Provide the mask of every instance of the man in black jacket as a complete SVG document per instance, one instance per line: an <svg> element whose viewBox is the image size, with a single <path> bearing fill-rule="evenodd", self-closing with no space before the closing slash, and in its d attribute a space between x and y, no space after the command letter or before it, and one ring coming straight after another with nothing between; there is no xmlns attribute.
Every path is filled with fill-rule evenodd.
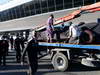
<svg viewBox="0 0 100 75"><path fill-rule="evenodd" d="M16 56L16 61L19 63L21 60L21 47L20 46L21 40L18 35L17 38L15 40L15 44Z"/></svg>
<svg viewBox="0 0 100 75"><path fill-rule="evenodd" d="M38 45L36 37L36 32L32 31L31 30L31 34L29 36L28 42L23 52L22 57L23 62L24 60L24 58L26 51L28 55L29 66L30 70L30 75L34 75L37 70L38 64L37 52L38 48L37 45Z"/></svg>
<svg viewBox="0 0 100 75"><path fill-rule="evenodd" d="M3 64L5 67L6 63L6 56L8 53L8 49L9 45L6 37L4 36L3 36L1 41L0 39L0 65L1 63L1 59L3 59Z"/></svg>

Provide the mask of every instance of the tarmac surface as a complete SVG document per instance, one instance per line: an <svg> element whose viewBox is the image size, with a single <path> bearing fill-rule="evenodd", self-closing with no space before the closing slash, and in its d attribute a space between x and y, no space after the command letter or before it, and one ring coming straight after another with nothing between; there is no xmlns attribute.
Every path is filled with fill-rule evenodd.
<svg viewBox="0 0 100 75"><path fill-rule="evenodd" d="M38 60L39 61L38 64L39 62L38 70L36 74L37 75L100 75L100 68L92 68L84 66L78 63L75 63L70 66L69 70L65 72L61 72L54 69L51 63L50 57L48 56L46 56ZM0 69L0 75L27 75L28 71L28 64L26 63L23 65L19 64L21 63L16 63L15 55L15 51L10 51L8 56L7 57L7 61L6 66L2 66L1 64Z"/></svg>
<svg viewBox="0 0 100 75"><path fill-rule="evenodd" d="M27 75L28 66L26 65L22 66L21 64L16 62L16 52L14 50L10 50L7 57L6 58L6 66L1 65L0 68L0 75Z"/></svg>

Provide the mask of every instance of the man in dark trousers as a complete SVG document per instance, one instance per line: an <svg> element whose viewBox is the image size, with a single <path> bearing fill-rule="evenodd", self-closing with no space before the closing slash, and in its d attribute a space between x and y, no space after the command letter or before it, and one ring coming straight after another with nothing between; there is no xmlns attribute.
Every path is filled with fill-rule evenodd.
<svg viewBox="0 0 100 75"><path fill-rule="evenodd" d="M20 39L21 41L21 51L23 51L25 46L24 45L25 39L22 35Z"/></svg>
<svg viewBox="0 0 100 75"><path fill-rule="evenodd" d="M15 40L15 45L16 55L16 59L19 64L21 57L21 50L20 45L21 41L18 35L17 38Z"/></svg>
<svg viewBox="0 0 100 75"><path fill-rule="evenodd" d="M11 37L10 40L11 47L11 51L13 48L14 40L12 35Z"/></svg>
<svg viewBox="0 0 100 75"><path fill-rule="evenodd" d="M0 55L1 53L0 58L0 65L1 63L1 59L3 59L3 64L5 67L6 63L6 56L8 53L8 48L9 46L7 38L4 36L3 36L1 41L0 39L0 53L1 51Z"/></svg>
<svg viewBox="0 0 100 75"><path fill-rule="evenodd" d="M36 32L35 31L31 31L31 34L29 36L27 46L26 46L22 55L22 60L24 60L25 53L27 52L28 55L29 67L30 70L28 71L30 72L29 75L34 75L37 70L38 66L38 62L37 53L38 48L37 47L37 43Z"/></svg>

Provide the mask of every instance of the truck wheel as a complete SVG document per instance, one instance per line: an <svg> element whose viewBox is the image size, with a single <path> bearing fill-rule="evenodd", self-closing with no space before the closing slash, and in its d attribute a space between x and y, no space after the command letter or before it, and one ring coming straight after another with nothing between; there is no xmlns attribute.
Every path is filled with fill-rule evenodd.
<svg viewBox="0 0 100 75"><path fill-rule="evenodd" d="M62 53L56 53L53 57L52 61L53 67L57 70L62 71L66 71L68 68L68 60L66 56Z"/></svg>
<svg viewBox="0 0 100 75"><path fill-rule="evenodd" d="M93 39L93 35L92 31L88 30L83 31L89 35L89 37L88 41L84 41L87 43L92 43Z"/></svg>

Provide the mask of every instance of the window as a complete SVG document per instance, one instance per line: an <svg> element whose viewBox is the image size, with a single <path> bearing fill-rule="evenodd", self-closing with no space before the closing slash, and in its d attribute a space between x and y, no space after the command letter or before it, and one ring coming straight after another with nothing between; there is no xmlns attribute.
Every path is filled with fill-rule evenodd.
<svg viewBox="0 0 100 75"><path fill-rule="evenodd" d="M36 0L34 1L35 5L36 14L40 14L41 13L40 2L39 1L41 0Z"/></svg>
<svg viewBox="0 0 100 75"><path fill-rule="evenodd" d="M59 10L63 9L63 0L55 0L56 4L56 9Z"/></svg>
<svg viewBox="0 0 100 75"><path fill-rule="evenodd" d="M7 10L7 20L11 19L9 17L9 10Z"/></svg>
<svg viewBox="0 0 100 75"><path fill-rule="evenodd" d="M14 10L15 10L16 18L20 18L20 12L19 7L15 7Z"/></svg>
<svg viewBox="0 0 100 75"><path fill-rule="evenodd" d="M12 12L10 8L9 10L9 18L11 21L12 17Z"/></svg>
<svg viewBox="0 0 100 75"><path fill-rule="evenodd" d="M29 12L30 8L29 10L29 4L24 4L25 16L30 16L31 14L30 10Z"/></svg>
<svg viewBox="0 0 100 75"><path fill-rule="evenodd" d="M11 9L12 13L12 17L13 15L12 19L15 19L16 17L16 15L15 8L13 8Z"/></svg>
<svg viewBox="0 0 100 75"><path fill-rule="evenodd" d="M19 15L22 17L25 17L25 13L24 6L22 5L18 7L18 9L19 13L16 15L20 16Z"/></svg>
<svg viewBox="0 0 100 75"><path fill-rule="evenodd" d="M2 12L1 18L5 21L9 19L8 14L9 13L8 10L6 10Z"/></svg>
<svg viewBox="0 0 100 75"><path fill-rule="evenodd" d="M48 9L47 0L41 0L41 3L42 13L48 12Z"/></svg>
<svg viewBox="0 0 100 75"><path fill-rule="evenodd" d="M64 8L68 9L66 8L72 8L72 0L64 0Z"/></svg>
<svg viewBox="0 0 100 75"><path fill-rule="evenodd" d="M3 12L1 12L1 16L0 17L1 21L3 21Z"/></svg>
<svg viewBox="0 0 100 75"><path fill-rule="evenodd" d="M0 15L0 23L2 21L1 18L1 12Z"/></svg>
<svg viewBox="0 0 100 75"><path fill-rule="evenodd" d="M83 4L82 0L74 0L74 7L84 6L83 5Z"/></svg>
<svg viewBox="0 0 100 75"><path fill-rule="evenodd" d="M29 10L31 14L31 15L35 15L35 7L34 2L31 2L29 8L30 6L30 10Z"/></svg>
<svg viewBox="0 0 100 75"><path fill-rule="evenodd" d="M48 7L49 11L55 11L55 7L54 0L48 0Z"/></svg>
<svg viewBox="0 0 100 75"><path fill-rule="evenodd" d="M4 16L3 14L4 20L5 22L7 19L7 14L5 10L4 12Z"/></svg>
<svg viewBox="0 0 100 75"><path fill-rule="evenodd" d="M84 0L84 5L87 5L92 4L96 1L92 0Z"/></svg>
<svg viewBox="0 0 100 75"><path fill-rule="evenodd" d="M1 16L0 17L1 21L3 21L3 12L1 12Z"/></svg>

